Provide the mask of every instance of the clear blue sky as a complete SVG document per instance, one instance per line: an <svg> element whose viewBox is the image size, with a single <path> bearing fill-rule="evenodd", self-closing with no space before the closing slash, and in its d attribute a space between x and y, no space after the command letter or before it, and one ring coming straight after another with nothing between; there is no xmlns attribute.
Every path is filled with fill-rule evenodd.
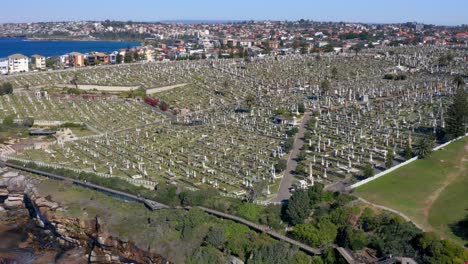
<svg viewBox="0 0 468 264"><path fill-rule="evenodd" d="M0 4L0 23L9 22L27 22L77 20L103 20L107 19L116 20L150 21L192 19L215 20L296 20L301 18L322 21L376 22L378 23L415 21L434 24L451 25L468 24L468 0L318 0L236 0L232 1L218 0L180 0L176 1L142 0L35 0L2 0Z"/></svg>

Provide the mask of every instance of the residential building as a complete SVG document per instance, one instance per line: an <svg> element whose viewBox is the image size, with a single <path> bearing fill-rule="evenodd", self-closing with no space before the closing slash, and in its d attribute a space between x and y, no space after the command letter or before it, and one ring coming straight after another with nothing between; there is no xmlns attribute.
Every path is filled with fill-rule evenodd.
<svg viewBox="0 0 468 264"><path fill-rule="evenodd" d="M32 55L31 58L32 67L35 69L37 69L41 70L46 69L46 58L44 56L35 54L36 55Z"/></svg>
<svg viewBox="0 0 468 264"><path fill-rule="evenodd" d="M81 67L85 66L85 55L77 52L72 52L68 54L68 62L70 66L75 67Z"/></svg>
<svg viewBox="0 0 468 264"><path fill-rule="evenodd" d="M97 52L95 53L94 54L94 55L96 59L96 61L99 61L99 64L108 64L110 63L110 59L109 55L106 54L102 52Z"/></svg>
<svg viewBox="0 0 468 264"><path fill-rule="evenodd" d="M13 54L8 57L8 61L9 73L28 72L29 70L29 59L27 56L20 54Z"/></svg>
<svg viewBox="0 0 468 264"><path fill-rule="evenodd" d="M0 74L4 75L7 74L8 74L8 58L0 58Z"/></svg>

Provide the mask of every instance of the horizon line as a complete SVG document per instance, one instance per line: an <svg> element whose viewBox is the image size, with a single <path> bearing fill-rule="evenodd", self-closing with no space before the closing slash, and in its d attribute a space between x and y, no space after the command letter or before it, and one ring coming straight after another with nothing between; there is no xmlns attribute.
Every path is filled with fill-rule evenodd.
<svg viewBox="0 0 468 264"><path fill-rule="evenodd" d="M205 23L210 24L223 24L227 23L248 22L264 22L268 21L273 22L297 22L301 20L304 20L312 22L325 23L349 23L356 24L379 25L406 24L404 23L416 23L426 25L440 26L447 27L462 27L468 25L463 23L455 24L441 24L422 22L417 21L383 22L368 22L348 21L342 20L338 21L334 20L316 20L305 18L298 19L294 19L290 20L286 19L172 19L150 20L139 20L125 19L121 20L105 19L94 19L72 20L59 20L43 21L21 22L0 22L0 24L19 24L42 23L56 23L79 22L104 22L108 20L112 22L121 22L144 23L173 23L196 24L201 24Z"/></svg>

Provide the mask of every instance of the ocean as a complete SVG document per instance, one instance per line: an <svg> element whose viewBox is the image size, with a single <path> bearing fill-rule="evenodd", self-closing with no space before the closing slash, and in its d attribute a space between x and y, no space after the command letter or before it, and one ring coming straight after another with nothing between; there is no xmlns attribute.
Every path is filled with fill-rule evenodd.
<svg viewBox="0 0 468 264"><path fill-rule="evenodd" d="M72 52L77 52L84 53L93 51L106 52L111 52L123 48L139 46L140 42L133 42L101 41L83 41L39 40L29 40L22 38L0 38L0 58L6 57L13 54L18 53L28 56L28 57L34 54L42 55L47 57L66 54Z"/></svg>

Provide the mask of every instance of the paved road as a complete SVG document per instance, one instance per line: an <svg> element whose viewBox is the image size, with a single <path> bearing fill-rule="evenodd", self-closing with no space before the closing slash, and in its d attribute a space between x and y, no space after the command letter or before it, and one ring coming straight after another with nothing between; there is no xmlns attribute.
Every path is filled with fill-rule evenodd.
<svg viewBox="0 0 468 264"><path fill-rule="evenodd" d="M311 117L311 112L306 112L298 129L299 129L295 139L294 144L288 159L286 172L285 170L276 198L269 200L274 203L283 202L288 199L291 195L290 190L289 190L292 185L294 176L293 173L296 169L297 165L297 161L296 160L304 143L303 139L305 131L305 127L310 119Z"/></svg>

